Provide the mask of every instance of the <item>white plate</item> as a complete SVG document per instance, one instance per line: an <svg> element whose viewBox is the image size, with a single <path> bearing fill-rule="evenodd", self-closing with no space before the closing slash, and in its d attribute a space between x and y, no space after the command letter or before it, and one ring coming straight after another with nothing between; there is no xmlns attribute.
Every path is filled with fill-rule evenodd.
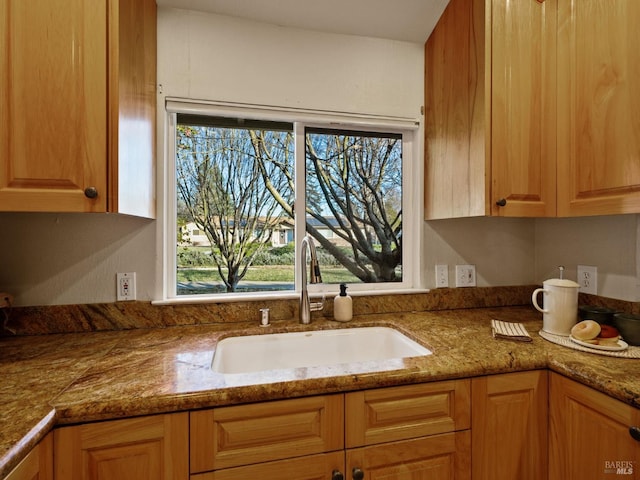
<svg viewBox="0 0 640 480"><path fill-rule="evenodd" d="M628 344L622 340L618 340L617 345L600 345L592 344L580 340L575 338L570 334L570 340L579 345L590 348L598 350L611 351L619 351L624 350L628 348Z"/></svg>

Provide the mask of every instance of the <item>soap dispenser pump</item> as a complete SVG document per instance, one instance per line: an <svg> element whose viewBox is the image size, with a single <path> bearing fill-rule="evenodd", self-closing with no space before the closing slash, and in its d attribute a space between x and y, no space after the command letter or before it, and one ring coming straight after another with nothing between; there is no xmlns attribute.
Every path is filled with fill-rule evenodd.
<svg viewBox="0 0 640 480"><path fill-rule="evenodd" d="M334 302L334 318L336 321L345 322L352 320L352 298L346 293L347 285L343 283L340 286L340 293L335 297Z"/></svg>

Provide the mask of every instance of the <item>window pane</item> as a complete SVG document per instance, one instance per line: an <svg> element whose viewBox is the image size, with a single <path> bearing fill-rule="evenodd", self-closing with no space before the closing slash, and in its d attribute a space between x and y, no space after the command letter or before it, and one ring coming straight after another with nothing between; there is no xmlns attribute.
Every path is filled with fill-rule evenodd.
<svg viewBox="0 0 640 480"><path fill-rule="evenodd" d="M306 229L317 241L324 283L370 283L402 281L402 139L400 135L308 128L306 132Z"/></svg>
<svg viewBox="0 0 640 480"><path fill-rule="evenodd" d="M294 253L292 220L294 145L291 125L231 119L205 118L179 115L176 129L177 267L177 294L182 295L283 290L292 290L294 286Z"/></svg>

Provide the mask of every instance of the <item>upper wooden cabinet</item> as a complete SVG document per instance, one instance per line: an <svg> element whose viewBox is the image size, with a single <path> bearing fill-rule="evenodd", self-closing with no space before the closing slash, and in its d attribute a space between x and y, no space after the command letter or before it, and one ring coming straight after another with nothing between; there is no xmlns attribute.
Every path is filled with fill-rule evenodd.
<svg viewBox="0 0 640 480"><path fill-rule="evenodd" d="M506 2L502 0L451 0L442 17L425 45L425 123L426 139L425 162L425 218L429 219L489 215L512 216L546 216L555 214L555 74L556 0Z"/></svg>
<svg viewBox="0 0 640 480"><path fill-rule="evenodd" d="M0 190L0 211L81 212L114 212L149 217L155 216L155 144L156 6L153 0L36 0L0 0Z"/></svg>
<svg viewBox="0 0 640 480"><path fill-rule="evenodd" d="M637 49L640 44L640 3L636 0L588 0L572 1L563 0L558 3L558 199L558 216L596 215L640 212L640 94L640 56Z"/></svg>
<svg viewBox="0 0 640 480"><path fill-rule="evenodd" d="M581 216L640 212L640 96L640 58L635 50L640 43L640 3L633 0L525 0L514 2L499 0L452 0L425 47L426 148L425 153L425 219L487 215L528 217Z"/></svg>

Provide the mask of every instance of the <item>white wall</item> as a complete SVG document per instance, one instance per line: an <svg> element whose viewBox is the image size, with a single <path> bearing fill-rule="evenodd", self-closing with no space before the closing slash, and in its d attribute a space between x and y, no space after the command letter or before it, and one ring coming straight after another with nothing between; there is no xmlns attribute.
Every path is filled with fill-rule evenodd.
<svg viewBox="0 0 640 480"><path fill-rule="evenodd" d="M114 302L116 296L116 272L137 272L137 296L141 299L151 298L155 275L155 222L132 217L104 214L80 214L0 213L0 291L14 293L16 305L45 305Z"/></svg>
<svg viewBox="0 0 640 480"><path fill-rule="evenodd" d="M158 18L158 77L164 91L158 102L163 107L164 95L204 99L418 118L422 103L423 45L303 31L253 23L214 15L160 8ZM153 300L161 288L161 222L116 215L90 214L16 214L0 213L0 290L15 293L17 305L35 305L115 302L115 273L137 271L138 300ZM424 222L422 273L426 287L434 287L434 264L442 263L450 265L450 276L456 263L476 264L478 286L535 284L556 275L555 266L565 264L569 278L578 262L597 265L600 294L610 297L638 301L638 219L637 215L615 217L535 220L527 219L478 218ZM159 130L161 148L164 117L160 114ZM160 155L159 172L165 160Z"/></svg>
<svg viewBox="0 0 640 480"><path fill-rule="evenodd" d="M430 288L435 288L435 264L446 264L449 268L449 287L455 287L455 265L472 264L476 266L476 286L496 286L533 284L536 280L534 269L534 248L535 228L533 219L480 218L441 220L426 222L424 240L424 263L423 268L425 285Z"/></svg>
<svg viewBox="0 0 640 480"><path fill-rule="evenodd" d="M412 43L309 31L252 22L231 17L177 9L158 8L158 80L167 96L300 108L418 118L423 101L423 45Z"/></svg>
<svg viewBox="0 0 640 480"><path fill-rule="evenodd" d="M631 301L640 301L640 272L638 264L640 258L638 254L639 242L640 216L636 215L611 216L557 219L537 219L535 229L535 253L536 263L535 276L538 281L558 277L558 265L566 266L565 277L576 280L576 265L595 265L598 269L597 275L598 295Z"/></svg>

